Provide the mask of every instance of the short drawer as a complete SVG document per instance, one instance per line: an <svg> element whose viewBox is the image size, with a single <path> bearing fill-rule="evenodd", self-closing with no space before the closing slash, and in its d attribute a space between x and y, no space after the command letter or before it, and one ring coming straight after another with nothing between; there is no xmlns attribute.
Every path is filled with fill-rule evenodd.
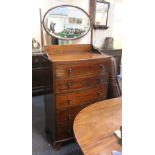
<svg viewBox="0 0 155 155"><path fill-rule="evenodd" d="M56 93L62 93L69 92L77 90L84 89L87 87L93 86L94 84L94 86L98 84L107 83L109 78L109 74L106 72L101 76L95 76L86 78L86 77L79 78L75 78L61 79L56 79Z"/></svg>
<svg viewBox="0 0 155 155"><path fill-rule="evenodd" d="M62 78L77 77L75 78L80 77L89 77L95 75L101 75L106 72L109 72L109 63L108 59L102 59L104 60L92 61L88 60L90 61L75 62L73 63L69 62L65 63L55 64L55 74L56 78Z"/></svg>
<svg viewBox="0 0 155 155"><path fill-rule="evenodd" d="M56 128L56 140L60 140L69 138L73 137L74 133L73 135L73 125L66 124L68 125L57 125Z"/></svg>
<svg viewBox="0 0 155 155"><path fill-rule="evenodd" d="M103 84L101 85L100 85L87 89L75 92L64 94L56 95L56 108L59 109L68 108L70 107L82 105L91 103L105 99L107 95L108 84Z"/></svg>

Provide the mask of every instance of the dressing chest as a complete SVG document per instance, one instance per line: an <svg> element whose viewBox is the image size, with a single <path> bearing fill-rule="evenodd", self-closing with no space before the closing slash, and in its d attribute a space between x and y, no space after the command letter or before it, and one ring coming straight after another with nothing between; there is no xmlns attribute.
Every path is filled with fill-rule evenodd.
<svg viewBox="0 0 155 155"><path fill-rule="evenodd" d="M57 148L63 144L61 143L74 138L73 131L73 123L74 119L80 110L85 107L97 101L103 100L107 98L108 87L110 77L111 65L111 56L106 55L102 55L93 52L92 44L87 44L79 45L59 45L45 46L44 49L47 54L48 54L48 58L51 62L51 71L52 75L51 79L52 83L51 85L52 89L51 93L45 95L45 103L46 125L46 132L50 141L54 148Z"/></svg>

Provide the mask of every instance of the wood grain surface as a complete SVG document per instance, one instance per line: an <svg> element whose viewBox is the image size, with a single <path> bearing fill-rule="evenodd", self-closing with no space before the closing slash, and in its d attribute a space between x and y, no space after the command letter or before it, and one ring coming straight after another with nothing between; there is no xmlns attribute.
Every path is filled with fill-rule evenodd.
<svg viewBox="0 0 155 155"><path fill-rule="evenodd" d="M88 44L79 44L77 45L59 45L45 46L44 49L48 54L48 58L53 62L57 62L76 61L78 60L80 63L80 61L91 60L101 59L105 58L109 58L111 57L105 54L101 55L97 53L93 53L93 49L92 45Z"/></svg>
<svg viewBox="0 0 155 155"><path fill-rule="evenodd" d="M49 143L52 144L53 148L58 148L62 143L74 138L73 133L73 123L74 119L81 109L85 107L98 101L101 101L106 99L108 95L110 79L114 77L112 73L111 56L104 54L103 55L95 53L95 52L90 44L78 44L76 45L59 45L45 46L44 49L46 53L47 51L48 58L51 62L51 73L52 89L53 91L49 94L45 94L45 103L46 125L46 132L49 139ZM115 81L113 80L111 88L113 87Z"/></svg>
<svg viewBox="0 0 155 155"><path fill-rule="evenodd" d="M121 151L121 145L117 142L119 142L118 138L113 134L114 131L120 128L121 124L121 115L122 101L121 97L117 98L101 101L91 105L81 110L74 120L74 126L73 124L74 134L76 139L81 149L85 155L110 155L113 150Z"/></svg>

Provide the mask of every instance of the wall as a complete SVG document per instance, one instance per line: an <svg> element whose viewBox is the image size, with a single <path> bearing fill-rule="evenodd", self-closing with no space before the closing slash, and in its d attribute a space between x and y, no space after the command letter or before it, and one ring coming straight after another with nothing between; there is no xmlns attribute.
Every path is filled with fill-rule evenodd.
<svg viewBox="0 0 155 155"><path fill-rule="evenodd" d="M88 14L89 12L89 0L33 0L32 3L33 8L32 15L32 19L33 23L32 28L32 37L36 38L40 43L41 41L40 36L40 21L39 8L41 8L42 12L42 17L46 11L50 8L59 5L67 4L74 5L80 7L86 11ZM120 23L116 22L114 22L114 19L116 19L119 17L115 17L115 8L116 4L121 2L121 0L106 0L110 2L109 17L108 26L109 24L110 28L106 30L96 30L94 33L93 38L93 44L97 47L102 47L105 37L114 37L114 47L117 48L121 48L120 26ZM90 31L87 35L80 39L72 41L69 41L70 44L86 44L90 43ZM45 44L50 44L50 37L44 32L44 40ZM117 10L119 10L118 8Z"/></svg>
<svg viewBox="0 0 155 155"><path fill-rule="evenodd" d="M113 37L114 39L114 48L122 48L122 44L121 40L122 42L121 33L122 33L121 30L122 30L121 27L122 21L121 17L122 15L121 10L122 12L122 5L121 7L122 1L123 0L107 0L105 1L110 2L109 15L108 24L109 28L106 30L95 30L93 36L93 42L94 46L99 47L97 48L102 48L102 47L104 43L105 38L108 37Z"/></svg>
<svg viewBox="0 0 155 155"><path fill-rule="evenodd" d="M95 30L93 34L93 39L94 37L93 42L94 46L99 47L97 48L101 48L103 46L105 38L108 37L112 37L113 23L113 16L114 16L113 12L114 8L114 4L113 0L107 0L107 2L110 2L109 15L108 19L108 23L107 26L110 27L106 30Z"/></svg>
<svg viewBox="0 0 155 155"><path fill-rule="evenodd" d="M112 35L114 39L114 47L117 48L121 48L122 46L122 0L116 0L115 3L115 5L113 13L114 14L113 17L114 15L113 20L113 26Z"/></svg>

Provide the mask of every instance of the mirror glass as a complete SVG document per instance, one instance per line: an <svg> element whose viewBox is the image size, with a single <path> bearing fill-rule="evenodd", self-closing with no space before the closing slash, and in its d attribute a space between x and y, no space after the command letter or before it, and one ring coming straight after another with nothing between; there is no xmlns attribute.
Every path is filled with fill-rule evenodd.
<svg viewBox="0 0 155 155"><path fill-rule="evenodd" d="M94 24L94 28L100 28L107 29L108 27L107 28L108 20L108 15L110 4L109 2L105 2L104 0L96 0L95 9L95 17Z"/></svg>
<svg viewBox="0 0 155 155"><path fill-rule="evenodd" d="M48 34L59 39L66 40L71 40L78 39L82 37L88 33L90 29L90 24L91 26L89 15L82 9L81 8L69 5L61 5L63 6L59 6L49 9L45 14L43 20L43 24L44 28Z"/></svg>

